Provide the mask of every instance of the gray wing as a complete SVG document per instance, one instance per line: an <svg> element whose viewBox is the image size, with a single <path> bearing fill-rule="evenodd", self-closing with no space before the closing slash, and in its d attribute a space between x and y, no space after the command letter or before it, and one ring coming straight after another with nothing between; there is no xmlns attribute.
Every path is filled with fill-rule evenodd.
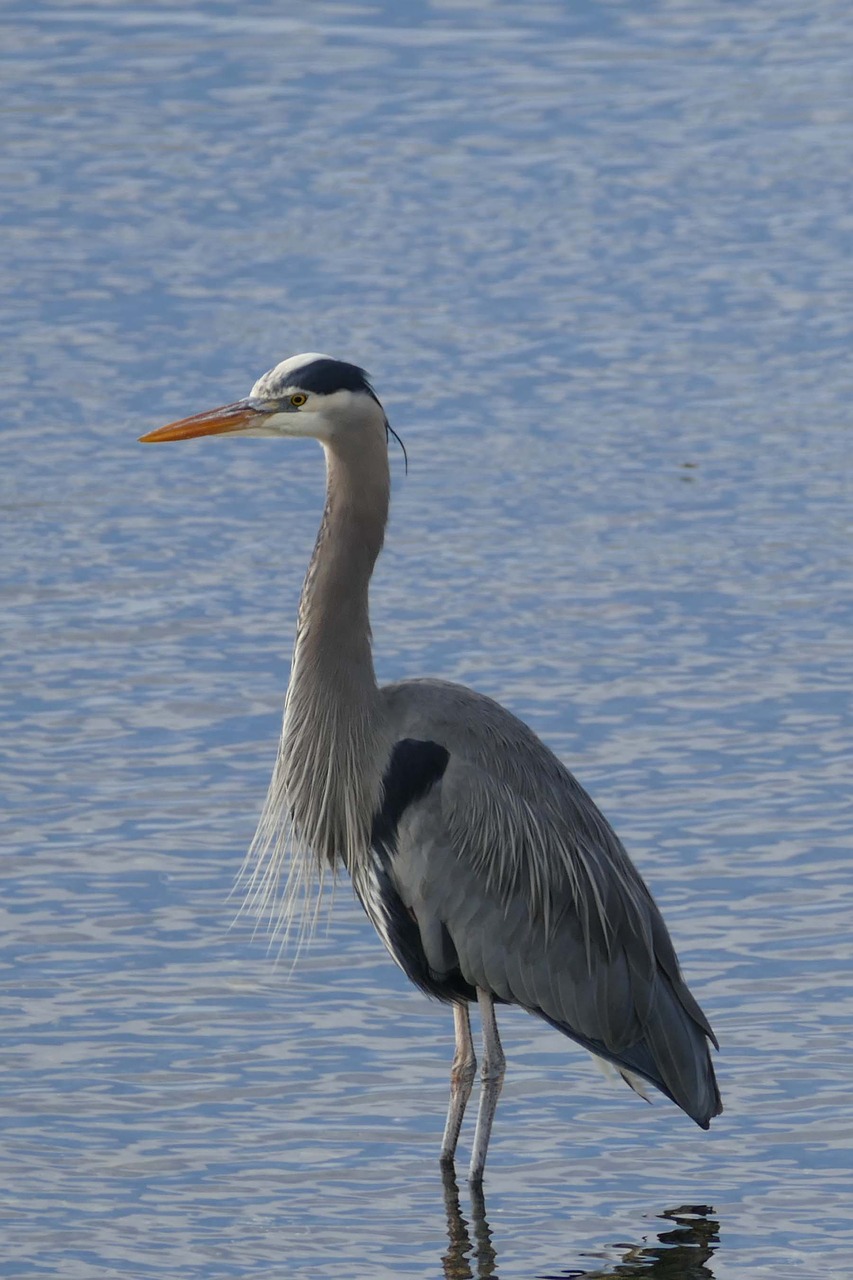
<svg viewBox="0 0 853 1280"><path fill-rule="evenodd" d="M537 1014L598 1055L651 1081L704 1127L722 1109L706 1040L717 1044L706 1018L684 983L666 926L650 894L614 832L580 785L532 731L498 704L465 688L436 681L409 681L383 689L393 736L409 750L396 752L386 782L385 816L373 850L389 908L397 896L396 921L408 948L407 958L388 946L418 984L443 998L465 998L477 987Z"/></svg>

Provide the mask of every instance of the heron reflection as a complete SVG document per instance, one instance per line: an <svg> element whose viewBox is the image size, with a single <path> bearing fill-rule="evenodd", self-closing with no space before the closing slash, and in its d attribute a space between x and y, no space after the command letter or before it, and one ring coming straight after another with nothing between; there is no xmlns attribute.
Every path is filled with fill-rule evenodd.
<svg viewBox="0 0 853 1280"><path fill-rule="evenodd" d="M660 1219L672 1225L658 1233L653 1243L611 1246L608 1252L625 1250L619 1260L600 1266L560 1269L538 1274L537 1280L612 1280L616 1278L643 1280L715 1280L710 1263L719 1241L719 1224L711 1207L684 1205L661 1213ZM467 1219L462 1212L459 1191L453 1172L448 1169L443 1174L444 1200L447 1217L448 1248L442 1258L444 1280L490 1280L499 1276L497 1247L487 1219L482 1185L471 1186L471 1207Z"/></svg>

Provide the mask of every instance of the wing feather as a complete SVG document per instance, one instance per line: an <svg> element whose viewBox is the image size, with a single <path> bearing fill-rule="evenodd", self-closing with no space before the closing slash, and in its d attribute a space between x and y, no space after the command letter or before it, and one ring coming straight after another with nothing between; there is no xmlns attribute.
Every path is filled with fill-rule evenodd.
<svg viewBox="0 0 853 1280"><path fill-rule="evenodd" d="M721 1107L705 1037L716 1043L705 1016L684 983L665 924L645 884L609 824L577 781L530 730L497 704L459 687L421 680L388 688L389 709L401 733L440 744L449 754L441 782L401 813L398 831L398 890L411 907L425 937L438 919L451 941L464 982L536 1013L617 1067L651 1081L704 1126Z"/></svg>

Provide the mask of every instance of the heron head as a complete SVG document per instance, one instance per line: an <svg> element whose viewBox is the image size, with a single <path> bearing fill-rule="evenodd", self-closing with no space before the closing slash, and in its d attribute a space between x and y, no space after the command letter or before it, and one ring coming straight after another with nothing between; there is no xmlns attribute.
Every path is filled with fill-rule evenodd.
<svg viewBox="0 0 853 1280"><path fill-rule="evenodd" d="M238 434L257 437L311 437L330 447L364 433L390 430L384 413L364 370L355 365L313 352L289 357L260 377L245 399L177 421L141 437L141 442L156 443L216 434Z"/></svg>

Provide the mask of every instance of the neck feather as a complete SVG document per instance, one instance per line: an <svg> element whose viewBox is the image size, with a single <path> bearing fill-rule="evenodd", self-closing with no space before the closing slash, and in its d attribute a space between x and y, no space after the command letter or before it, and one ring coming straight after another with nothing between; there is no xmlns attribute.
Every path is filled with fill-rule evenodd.
<svg viewBox="0 0 853 1280"><path fill-rule="evenodd" d="M386 443L378 437L357 441L358 448L326 447L327 487L324 514L301 596L294 654L278 766L297 840L309 849L319 864L333 866L343 862L350 871L367 851L373 815L379 802L384 761L381 709L373 666L368 605L370 576L382 545L388 510L390 485Z"/></svg>

